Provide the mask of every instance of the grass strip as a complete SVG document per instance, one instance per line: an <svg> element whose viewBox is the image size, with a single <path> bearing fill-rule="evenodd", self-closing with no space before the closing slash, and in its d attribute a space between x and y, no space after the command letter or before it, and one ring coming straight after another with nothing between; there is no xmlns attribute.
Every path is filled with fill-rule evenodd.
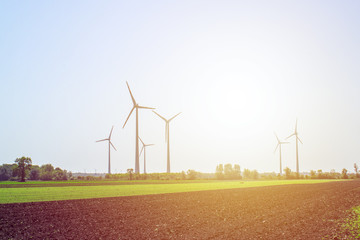
<svg viewBox="0 0 360 240"><path fill-rule="evenodd" d="M190 183L199 183L212 182L216 182L216 180L138 180L134 181L126 180L104 180L88 181L84 180L82 181L28 181L23 183L19 182L15 182L9 181L0 182L0 188L13 188L36 187L45 187L78 186L89 186L110 185L123 185L146 184L167 184Z"/></svg>
<svg viewBox="0 0 360 240"><path fill-rule="evenodd" d="M309 184L329 182L335 180L276 180L274 181L220 181L200 183L159 184L146 184L124 185L83 186L47 187L4 188L0 188L0 204L9 203L35 202L46 201L52 201L76 199L100 198L141 195L170 193L187 192L210 190L228 189L267 186L293 184Z"/></svg>

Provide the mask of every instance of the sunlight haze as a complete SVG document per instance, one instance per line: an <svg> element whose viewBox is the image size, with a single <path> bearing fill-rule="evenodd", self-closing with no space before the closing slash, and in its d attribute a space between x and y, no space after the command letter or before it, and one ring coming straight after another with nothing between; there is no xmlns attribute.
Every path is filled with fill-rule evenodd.
<svg viewBox="0 0 360 240"><path fill-rule="evenodd" d="M260 172L279 172L279 152L274 153L277 142L274 132L283 140L293 133L297 118L299 136L303 144L299 144L299 160L300 172L321 169L325 171L347 169L352 173L354 163L360 164L359 154L360 142L360 47L360 2L356 1L45 1L27 2L1 1L0 6L0 137L0 164L13 162L17 157L30 156L34 165L48 164L75 172L108 172L108 145L104 142L94 143L100 139L107 138L113 124L112 142L118 151L111 150L111 171L124 173L129 168L134 168L135 148L135 114L131 116L123 129L123 125L133 106L126 82L127 81L136 100L141 105L153 108L167 119L182 111L170 124L171 172L193 169L202 172L215 172L216 164L239 164L241 168L256 169ZM150 110L139 109L139 135L145 143L156 144L146 149L147 172L166 172L165 122ZM295 139L291 138L282 147L283 166L296 170ZM140 158L140 171L143 172L143 154Z"/></svg>

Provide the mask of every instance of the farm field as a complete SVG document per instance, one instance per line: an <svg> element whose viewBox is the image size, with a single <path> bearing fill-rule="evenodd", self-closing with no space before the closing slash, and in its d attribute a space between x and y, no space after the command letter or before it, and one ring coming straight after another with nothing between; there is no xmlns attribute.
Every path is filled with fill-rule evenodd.
<svg viewBox="0 0 360 240"><path fill-rule="evenodd" d="M334 181L317 184L288 184L272 186L227 189L212 191L202 191L140 196L130 196L106 198L24 203L0 204L0 239L27 239L31 238L44 239L155 239L321 239L325 237L332 240L338 231L338 223L347 217L347 210L360 205L360 181Z"/></svg>
<svg viewBox="0 0 360 240"><path fill-rule="evenodd" d="M212 180L208 181L155 181L105 181L51 182L28 182L24 183L4 182L0 184L0 203L14 203L27 202L50 201L77 199L99 198L110 197L128 196L185 192L238 188L257 187L277 185L296 184L310 184L330 181L332 180L301 180L247 181L216 181Z"/></svg>

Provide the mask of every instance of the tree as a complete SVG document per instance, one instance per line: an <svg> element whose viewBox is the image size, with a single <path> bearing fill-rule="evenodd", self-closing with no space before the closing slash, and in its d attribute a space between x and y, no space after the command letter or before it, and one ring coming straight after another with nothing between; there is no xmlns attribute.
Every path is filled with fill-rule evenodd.
<svg viewBox="0 0 360 240"><path fill-rule="evenodd" d="M73 176L71 171L70 171L68 172L67 173L67 177L69 180L73 180ZM101 176L100 175L100 177L101 177Z"/></svg>
<svg viewBox="0 0 360 240"><path fill-rule="evenodd" d="M3 166L0 166L0 181L4 181L8 180L11 176L11 175L8 171L8 169Z"/></svg>
<svg viewBox="0 0 360 240"><path fill-rule="evenodd" d="M311 179L315 179L316 177L316 171L312 170L311 169L310 174Z"/></svg>
<svg viewBox="0 0 360 240"><path fill-rule="evenodd" d="M134 171L131 167L130 169L127 169L127 173L129 173L129 177L131 181L132 179L132 175Z"/></svg>
<svg viewBox="0 0 360 240"><path fill-rule="evenodd" d="M26 171L30 170L32 165L32 161L31 158L22 156L24 157L18 158L14 161L16 162L18 166L17 167L17 171L18 175L20 178L20 182L25 182Z"/></svg>
<svg viewBox="0 0 360 240"><path fill-rule="evenodd" d="M251 177L251 171L250 170L245 168L243 172L243 177L247 179L250 179Z"/></svg>
<svg viewBox="0 0 360 240"><path fill-rule="evenodd" d="M54 172L54 173L55 180L67 180L67 171L65 170L60 169L62 168L57 167Z"/></svg>
<svg viewBox="0 0 360 240"><path fill-rule="evenodd" d="M40 170L39 166L35 165L33 165L30 171L30 172L29 176L30 180L39 180L40 178Z"/></svg>
<svg viewBox="0 0 360 240"><path fill-rule="evenodd" d="M186 174L183 170L181 173L181 179L184 180L186 179Z"/></svg>
<svg viewBox="0 0 360 240"><path fill-rule="evenodd" d="M47 180L52 180L54 176L54 167L50 164L45 164L40 167L40 180L49 181Z"/></svg>
<svg viewBox="0 0 360 240"><path fill-rule="evenodd" d="M223 168L223 164L219 164L219 166L218 164L216 168L216 172L215 175L216 173L216 178L219 179L223 179L224 177Z"/></svg>
<svg viewBox="0 0 360 240"><path fill-rule="evenodd" d="M189 169L187 172L188 179L193 180L195 180L197 175L197 172L194 170Z"/></svg>
<svg viewBox="0 0 360 240"><path fill-rule="evenodd" d="M226 179L231 179L232 177L232 175L233 169L231 164L225 164L224 167L224 175Z"/></svg>
<svg viewBox="0 0 360 240"><path fill-rule="evenodd" d="M348 169L343 168L342 171L342 178L344 179L348 179L347 170Z"/></svg>
<svg viewBox="0 0 360 240"><path fill-rule="evenodd" d="M259 174L257 170L252 170L254 171L251 171L250 175L252 179L258 179L259 178Z"/></svg>
<svg viewBox="0 0 360 240"><path fill-rule="evenodd" d="M241 179L241 170L240 165L236 164L234 164L234 177L237 179Z"/></svg>
<svg viewBox="0 0 360 240"><path fill-rule="evenodd" d="M5 181L10 179L13 175L13 170L14 166L18 166L15 164L2 164L4 165L0 166L0 181Z"/></svg>
<svg viewBox="0 0 360 240"><path fill-rule="evenodd" d="M334 179L337 178L337 174L338 175L335 170L336 169L331 169L330 174L330 178Z"/></svg>
<svg viewBox="0 0 360 240"><path fill-rule="evenodd" d="M358 166L355 162L354 164L354 168L356 176L356 178L359 178L358 167Z"/></svg>
<svg viewBox="0 0 360 240"><path fill-rule="evenodd" d="M284 170L286 178L289 179L291 178L291 169L288 167L287 166Z"/></svg>
<svg viewBox="0 0 360 240"><path fill-rule="evenodd" d="M318 179L322 179L323 177L323 173L321 169L317 170L317 175Z"/></svg>

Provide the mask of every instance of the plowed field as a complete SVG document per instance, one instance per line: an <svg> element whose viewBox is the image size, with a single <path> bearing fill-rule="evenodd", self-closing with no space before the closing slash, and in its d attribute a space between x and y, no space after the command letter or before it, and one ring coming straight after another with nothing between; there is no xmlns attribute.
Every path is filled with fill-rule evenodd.
<svg viewBox="0 0 360 240"><path fill-rule="evenodd" d="M0 239L14 238L19 239L119 239L320 239L325 236L334 234L337 228L337 222L347 216L346 211L354 206L360 205L360 181L346 181L304 185L290 185L182 193L95 199L30 203L0 204Z"/></svg>

